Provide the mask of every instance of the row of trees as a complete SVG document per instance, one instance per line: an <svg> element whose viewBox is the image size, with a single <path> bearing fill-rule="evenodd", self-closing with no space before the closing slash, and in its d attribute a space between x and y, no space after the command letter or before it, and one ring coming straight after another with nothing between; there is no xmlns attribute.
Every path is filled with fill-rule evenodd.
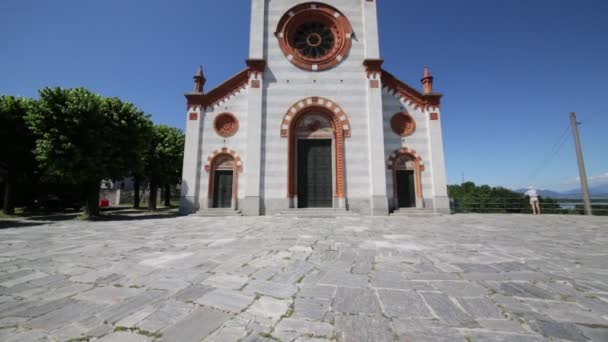
<svg viewBox="0 0 608 342"><path fill-rule="evenodd" d="M483 185L479 186L472 182L466 182L460 185L448 185L449 196L454 199L454 207L457 212L496 213L525 213L530 212L530 208L529 199L523 194L501 187L491 187L487 185ZM562 212L557 201L549 198L542 198L541 203L543 207L543 212L548 213L560 213Z"/></svg>
<svg viewBox="0 0 608 342"><path fill-rule="evenodd" d="M106 98L93 93L84 88L65 89L59 88L45 88L39 91L39 99L18 98L0 95L0 167L3 171L5 180L3 211L8 214L14 213L14 196L16 184L27 182L35 171L50 176L56 177L67 183L80 185L84 190L87 216L99 215L99 187L102 179L120 179L131 176L140 181L145 179L149 182L151 191L150 208L156 209L156 193L159 186L177 184L180 180L183 154L184 136L179 129L161 125L154 126L149 116L132 104L116 98Z"/></svg>

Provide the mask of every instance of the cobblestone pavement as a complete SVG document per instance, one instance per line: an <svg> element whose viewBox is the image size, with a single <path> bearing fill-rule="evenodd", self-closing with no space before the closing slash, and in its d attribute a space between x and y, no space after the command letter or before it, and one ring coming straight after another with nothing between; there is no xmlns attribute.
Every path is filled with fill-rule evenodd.
<svg viewBox="0 0 608 342"><path fill-rule="evenodd" d="M335 219L305 219L274 217L250 218L212 218L190 217L109 222L67 221L0 229L0 341L181 341L542 341L608 341L608 219L599 217L459 215L427 218L374 218L353 216Z"/></svg>

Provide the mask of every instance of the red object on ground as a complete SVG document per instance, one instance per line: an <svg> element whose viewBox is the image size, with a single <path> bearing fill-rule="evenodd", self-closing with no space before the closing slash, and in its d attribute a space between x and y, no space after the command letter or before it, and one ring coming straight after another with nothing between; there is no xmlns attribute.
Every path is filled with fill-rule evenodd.
<svg viewBox="0 0 608 342"><path fill-rule="evenodd" d="M110 206L109 201L110 200L103 198L105 199L101 199L100 203L100 207L108 207Z"/></svg>

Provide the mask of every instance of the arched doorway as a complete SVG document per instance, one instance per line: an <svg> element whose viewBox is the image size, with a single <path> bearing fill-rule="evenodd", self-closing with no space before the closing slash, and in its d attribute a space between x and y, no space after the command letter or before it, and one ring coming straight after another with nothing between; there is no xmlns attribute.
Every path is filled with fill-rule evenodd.
<svg viewBox="0 0 608 342"><path fill-rule="evenodd" d="M395 209L404 208L421 208L423 204L421 173L424 169L421 158L417 156L413 150L410 151L406 148L393 152L389 158L388 165L389 170L392 170L393 188L393 206Z"/></svg>
<svg viewBox="0 0 608 342"><path fill-rule="evenodd" d="M283 119L281 130L281 135L288 138L288 183L287 195L290 201L290 208L328 207L346 208L345 189L344 138L350 136L350 124L346 115L341 108L331 101L317 97L311 97L300 101L291 107Z"/></svg>
<svg viewBox="0 0 608 342"><path fill-rule="evenodd" d="M238 187L238 174L241 169L241 161L234 151L223 149L221 152L216 151L213 155L209 156L206 168L209 173L208 200L208 208L231 208L236 209L237 205Z"/></svg>
<svg viewBox="0 0 608 342"><path fill-rule="evenodd" d="M333 207L333 195L334 191L333 176L333 162L332 149L334 136L331 121L322 113L310 112L300 117L296 122L294 128L294 133L296 140L296 156L295 160L297 164L295 168L297 203L297 208L314 208Z"/></svg>

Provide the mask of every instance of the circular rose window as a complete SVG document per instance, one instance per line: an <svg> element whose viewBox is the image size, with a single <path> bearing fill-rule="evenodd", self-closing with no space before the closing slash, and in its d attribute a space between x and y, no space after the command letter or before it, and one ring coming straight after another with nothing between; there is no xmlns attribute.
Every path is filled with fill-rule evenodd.
<svg viewBox="0 0 608 342"><path fill-rule="evenodd" d="M214 127L217 134L223 137L228 137L233 136L237 132L238 128L238 122L237 118L233 115L229 113L224 113L217 116L214 121Z"/></svg>
<svg viewBox="0 0 608 342"><path fill-rule="evenodd" d="M345 58L349 51L351 46L352 27L344 15L331 6L323 4L306 3L297 6L288 11L279 22L277 33L279 44L287 58L295 65L303 69L316 71L330 68L336 65Z"/></svg>
<svg viewBox="0 0 608 342"><path fill-rule="evenodd" d="M405 113L397 113L392 117L391 122L391 127L394 132L398 135L404 137L412 135L416 129L416 125L414 120L409 114Z"/></svg>

